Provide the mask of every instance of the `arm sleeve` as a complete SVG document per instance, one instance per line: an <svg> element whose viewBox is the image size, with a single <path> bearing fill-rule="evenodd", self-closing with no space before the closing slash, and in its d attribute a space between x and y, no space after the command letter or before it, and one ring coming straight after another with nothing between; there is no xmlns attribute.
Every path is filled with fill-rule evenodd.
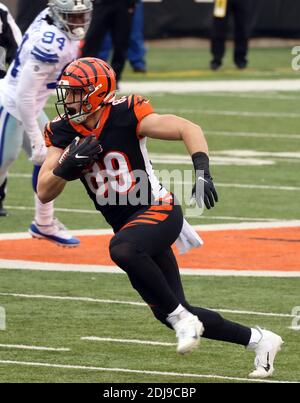
<svg viewBox="0 0 300 403"><path fill-rule="evenodd" d="M155 112L149 100L146 98L142 96L138 95L133 95L131 101L133 105L133 108L136 119L137 119L136 132L138 139L142 139L143 137L139 135L140 125L141 122L143 118Z"/></svg>
<svg viewBox="0 0 300 403"><path fill-rule="evenodd" d="M52 122L48 122L44 130L44 135L46 147L50 147L53 146L58 148L65 149L66 147L66 145L62 144L61 137L56 135L56 137L54 134L52 128Z"/></svg>
<svg viewBox="0 0 300 403"><path fill-rule="evenodd" d="M146 98L140 95L132 95L133 99L132 100L134 113L137 119L138 123L145 117L150 114L154 113L154 110L149 100Z"/></svg>
<svg viewBox="0 0 300 403"><path fill-rule="evenodd" d="M72 143L72 142L78 134L69 124L67 121L63 120L58 117L55 118L45 126L44 133L45 143L48 148L52 146L63 150Z"/></svg>
<svg viewBox="0 0 300 403"><path fill-rule="evenodd" d="M49 75L55 67L55 66L37 61L33 59L29 59L20 73L16 94L17 104L17 110L26 132L32 144L42 139L42 135L37 121L38 107L36 104L36 98L40 91L45 91L45 84Z"/></svg>

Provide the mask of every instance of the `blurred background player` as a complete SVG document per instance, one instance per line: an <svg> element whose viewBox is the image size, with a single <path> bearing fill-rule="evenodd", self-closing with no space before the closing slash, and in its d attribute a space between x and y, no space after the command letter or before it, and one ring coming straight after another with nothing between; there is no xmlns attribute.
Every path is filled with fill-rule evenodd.
<svg viewBox="0 0 300 403"><path fill-rule="evenodd" d="M134 12L133 17L130 37L129 46L127 54L127 57L134 72L141 73L146 73L147 68L146 63L145 54L146 56L146 50L144 42L144 8L142 0L137 0L136 3ZM112 48L112 43L111 34L107 33L105 37L100 51L98 57L103 60L108 61L111 48Z"/></svg>
<svg viewBox="0 0 300 403"><path fill-rule="evenodd" d="M111 64L116 74L117 83L119 82L126 62L131 30L131 26L136 0L95 0L93 16L91 24L86 36L84 45L82 49L82 57L98 56L105 36L109 31L111 33L113 48L113 52Z"/></svg>
<svg viewBox="0 0 300 403"><path fill-rule="evenodd" d="M22 36L21 32L10 13L6 6L0 2L0 80L4 77L6 73L6 64L9 64L12 60L14 56L18 46L21 42ZM6 186L7 180L5 179L3 183L0 177L0 216L6 216L7 214L6 210L3 207L3 203L5 196ZM0 166L1 164L1 146L0 144ZM0 112L1 114L1 107Z"/></svg>
<svg viewBox="0 0 300 403"><path fill-rule="evenodd" d="M46 148L43 135L44 126L49 120L43 110L48 98L52 93L64 67L77 56L79 41L83 39L91 20L92 4L91 0L51 0L48 8L40 13L25 33L20 46L3 82L1 95L0 138L0 186L5 183L9 166L17 158L22 146L34 165L33 176L33 187L35 191L38 173L46 155ZM39 200L35 192L35 219L30 226L29 231L33 237L47 239L63 246L75 246L79 244L79 240L71 236L65 228L54 216L54 207L53 202L43 205Z"/></svg>
<svg viewBox="0 0 300 403"><path fill-rule="evenodd" d="M232 15L234 22L234 62L239 69L243 69L247 67L247 60L248 44L250 33L250 21L252 0L215 0L214 14L211 38L211 52L213 57L210 64L211 70L218 70L222 65L222 60L225 53L225 44L227 35L228 21L231 15Z"/></svg>
<svg viewBox="0 0 300 403"><path fill-rule="evenodd" d="M22 33L24 34L37 15L47 7L48 1L49 0L18 0L17 3L17 9L16 22L19 27L20 28Z"/></svg>
<svg viewBox="0 0 300 403"><path fill-rule="evenodd" d="M10 64L21 41L22 35L20 30L8 9L4 4L0 2L0 78L4 78L6 71L6 64Z"/></svg>

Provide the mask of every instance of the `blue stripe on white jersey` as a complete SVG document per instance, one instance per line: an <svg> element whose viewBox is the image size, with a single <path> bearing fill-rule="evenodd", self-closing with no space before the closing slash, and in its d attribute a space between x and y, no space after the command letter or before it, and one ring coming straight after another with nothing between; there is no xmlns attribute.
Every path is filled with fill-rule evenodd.
<svg viewBox="0 0 300 403"><path fill-rule="evenodd" d="M52 63L57 63L59 62L59 58L58 54L54 53L47 53L38 48L39 47L34 46L33 51L32 49L31 54L35 56L36 59L43 62Z"/></svg>

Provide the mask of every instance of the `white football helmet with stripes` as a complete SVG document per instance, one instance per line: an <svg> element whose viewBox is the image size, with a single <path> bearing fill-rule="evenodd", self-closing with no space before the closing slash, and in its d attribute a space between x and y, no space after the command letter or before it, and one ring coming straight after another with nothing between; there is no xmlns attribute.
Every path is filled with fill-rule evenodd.
<svg viewBox="0 0 300 403"><path fill-rule="evenodd" d="M93 7L91 0L49 0L48 5L50 12L50 16L53 20L55 25L60 29L66 32L66 35L72 40L79 40L83 39L91 22L91 18Z"/></svg>

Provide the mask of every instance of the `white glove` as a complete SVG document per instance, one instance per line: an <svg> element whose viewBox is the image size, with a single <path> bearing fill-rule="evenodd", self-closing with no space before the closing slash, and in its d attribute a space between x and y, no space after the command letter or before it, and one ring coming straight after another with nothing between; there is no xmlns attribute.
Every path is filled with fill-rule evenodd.
<svg viewBox="0 0 300 403"><path fill-rule="evenodd" d="M30 159L29 160L33 162L34 165L38 165L41 166L45 160L47 152L47 148L43 139L33 142L32 145L32 154Z"/></svg>

